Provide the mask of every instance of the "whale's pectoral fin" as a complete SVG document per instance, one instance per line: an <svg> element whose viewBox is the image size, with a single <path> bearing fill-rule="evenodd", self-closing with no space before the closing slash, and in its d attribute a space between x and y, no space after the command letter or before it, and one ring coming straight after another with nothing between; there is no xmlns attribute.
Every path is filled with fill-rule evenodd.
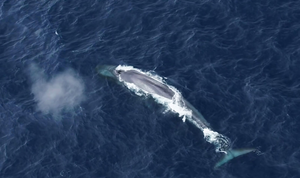
<svg viewBox="0 0 300 178"><path fill-rule="evenodd" d="M253 152L257 149L231 149L229 150L228 150L226 154L224 156L220 161L216 163L215 167L214 167L215 169L226 163L232 159L239 156L252 152Z"/></svg>

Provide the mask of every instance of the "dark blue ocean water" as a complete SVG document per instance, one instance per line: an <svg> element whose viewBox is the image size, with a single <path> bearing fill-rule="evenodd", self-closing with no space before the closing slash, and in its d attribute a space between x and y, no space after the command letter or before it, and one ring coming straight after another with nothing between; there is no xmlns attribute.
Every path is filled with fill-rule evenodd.
<svg viewBox="0 0 300 178"><path fill-rule="evenodd" d="M300 178L300 1L286 0L247 1L243 0L220 1L212 0L156 1L82 0L1 0L0 5L0 178L44 178L48 177L93 178L281 178ZM150 99L140 98L114 82L98 76L95 69L97 64L108 64L113 65L126 64L146 71L153 70L159 75L167 78L167 82L181 91L183 96L195 106L206 118L214 130L229 137L233 143L233 148L258 148L262 154L251 153L235 159L217 170L212 168L222 155L214 152L214 146L206 142L201 131L188 122L183 123L177 115L170 113L164 113L164 108Z"/></svg>

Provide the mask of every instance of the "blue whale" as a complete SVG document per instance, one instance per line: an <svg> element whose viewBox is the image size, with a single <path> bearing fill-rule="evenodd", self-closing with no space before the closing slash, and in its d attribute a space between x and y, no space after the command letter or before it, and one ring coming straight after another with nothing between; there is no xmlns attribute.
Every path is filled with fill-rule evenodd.
<svg viewBox="0 0 300 178"><path fill-rule="evenodd" d="M98 65L96 68L97 72L102 76L111 78L117 81L122 85L127 84L132 84L136 87L151 95L155 95L169 100L173 99L175 95L175 91L168 85L164 82L156 79L139 70L131 69L125 70L117 66L105 65ZM236 157L255 151L257 149L230 149L230 142L228 138L216 132L212 131L210 125L199 111L187 101L182 97L182 101L186 108L192 112L192 116L187 118L188 122L189 121L198 128L202 130L204 134L209 133L207 136L205 136L206 140L216 146L216 151L224 153L223 158L218 162L216 164L214 168L217 168L231 160ZM211 133L216 137L212 138L209 134Z"/></svg>

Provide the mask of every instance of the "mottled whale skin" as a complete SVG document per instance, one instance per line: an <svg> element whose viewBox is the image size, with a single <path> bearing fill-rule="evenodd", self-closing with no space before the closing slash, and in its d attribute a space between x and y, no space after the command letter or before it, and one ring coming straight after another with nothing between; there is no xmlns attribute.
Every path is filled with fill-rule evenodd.
<svg viewBox="0 0 300 178"><path fill-rule="evenodd" d="M118 74L121 79L126 82L135 84L136 86L146 91L151 94L155 94L160 96L171 100L174 97L175 93L166 85L152 78L137 71L133 70L132 70L125 71L118 71ZM184 99L183 100L187 108L191 110L194 119L190 120L192 122L199 128L201 129L205 128L209 128L209 124L204 118L189 102Z"/></svg>
<svg viewBox="0 0 300 178"><path fill-rule="evenodd" d="M146 91L151 94L156 94L160 96L168 99L172 99L175 94L173 91L164 84L160 83L159 81L155 80L148 76L146 76L139 72L134 70L130 70L126 71L117 71L119 72L118 74L122 79L124 81L128 83L132 83L136 85L138 87Z"/></svg>
<svg viewBox="0 0 300 178"><path fill-rule="evenodd" d="M113 78L119 81L120 77L125 82L134 84L138 87L146 91L151 94L155 94L160 96L171 100L175 94L168 86L161 82L154 79L135 70L126 70L128 71L115 70L116 66L99 65L98 67L97 65L97 70L101 75ZM205 119L200 112L195 109L189 102L184 99L183 100L185 103L186 107L192 111L193 119L189 120L200 129L207 128L209 128L209 124Z"/></svg>
<svg viewBox="0 0 300 178"><path fill-rule="evenodd" d="M112 78L121 83L120 81L133 84L139 88L151 94L155 94L170 100L174 97L175 93L165 84L146 75L136 70L117 70L117 66L103 65L99 65L95 68L99 74L106 77ZM192 118L187 119L191 122L197 127L202 130L206 128L210 128L209 124L198 110L187 101L183 97L183 102L188 109L192 111ZM215 169L222 165L234 158L247 153L255 151L255 149L230 149L228 144L228 148L224 148L226 152L224 156L215 166Z"/></svg>

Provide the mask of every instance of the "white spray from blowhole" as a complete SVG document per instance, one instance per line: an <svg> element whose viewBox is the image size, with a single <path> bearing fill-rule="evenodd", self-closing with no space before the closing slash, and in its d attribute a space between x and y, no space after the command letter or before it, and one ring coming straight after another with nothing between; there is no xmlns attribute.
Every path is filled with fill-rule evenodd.
<svg viewBox="0 0 300 178"><path fill-rule="evenodd" d="M84 99L84 84L80 77L77 75L75 73L72 69L68 69L60 73L53 76L48 79L42 70L35 64L31 64L29 68L30 76L32 83L31 91L34 95L34 99L37 103L37 110L45 114L51 114L56 116L60 115L64 111L68 111L72 110L81 103Z"/></svg>

